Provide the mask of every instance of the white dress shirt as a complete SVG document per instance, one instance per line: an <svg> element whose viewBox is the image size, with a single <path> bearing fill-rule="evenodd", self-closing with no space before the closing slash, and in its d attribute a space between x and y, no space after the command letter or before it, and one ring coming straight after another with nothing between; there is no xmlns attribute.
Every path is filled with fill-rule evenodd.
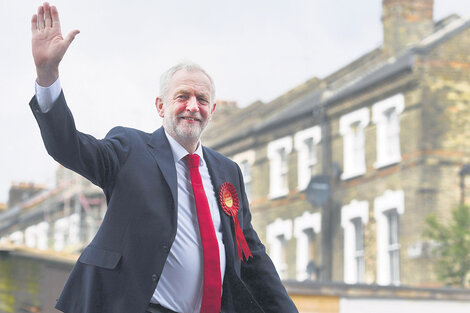
<svg viewBox="0 0 470 313"><path fill-rule="evenodd" d="M184 158L188 153L185 148L165 132L171 147L177 174L178 215L176 236L167 258L158 284L150 302L158 303L167 308L182 313L199 313L202 300L203 280L203 251L198 224L196 207L190 177L189 169ZM208 169L203 156L202 146L200 142L195 152L200 158L199 169L208 201L219 247L221 278L224 279L226 258L224 246L222 239L222 228L216 193L212 184ZM42 87L36 83L36 96L41 112L48 112L61 93L60 81L58 80L48 87Z"/></svg>

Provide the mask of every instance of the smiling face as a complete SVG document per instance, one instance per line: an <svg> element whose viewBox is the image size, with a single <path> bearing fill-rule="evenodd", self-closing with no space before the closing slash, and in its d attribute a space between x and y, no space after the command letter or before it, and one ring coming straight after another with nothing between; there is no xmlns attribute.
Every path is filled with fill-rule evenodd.
<svg viewBox="0 0 470 313"><path fill-rule="evenodd" d="M211 84L209 78L203 73L199 71L193 71L179 70L171 78L167 94L162 96L165 98L157 98L156 104L159 114L163 119L163 126L166 131L170 135L190 152L194 152L201 135L210 120L215 109L215 103L211 106Z"/></svg>

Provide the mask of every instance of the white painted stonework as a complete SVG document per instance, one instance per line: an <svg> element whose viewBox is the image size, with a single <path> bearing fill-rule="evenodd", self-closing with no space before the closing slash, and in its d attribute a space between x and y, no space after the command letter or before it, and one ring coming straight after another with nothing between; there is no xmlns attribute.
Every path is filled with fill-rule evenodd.
<svg viewBox="0 0 470 313"><path fill-rule="evenodd" d="M282 258L284 241L289 241L292 237L292 220L290 219L285 220L277 218L274 222L268 225L266 234L268 247L269 247L269 254L281 278L286 278L287 265Z"/></svg>
<svg viewBox="0 0 470 313"><path fill-rule="evenodd" d="M365 153L365 129L370 120L370 114L368 108L365 107L342 116L339 121L340 125L339 131L343 138L343 173L341 177L344 180L362 175L366 172Z"/></svg>
<svg viewBox="0 0 470 313"><path fill-rule="evenodd" d="M369 215L369 205L367 201L358 201L354 199L349 204L342 207L341 214L341 225L344 231L344 282L352 284L358 283L358 275L355 260L355 229L352 220L356 218L360 218L364 226L368 223Z"/></svg>
<svg viewBox="0 0 470 313"><path fill-rule="evenodd" d="M296 259L296 270L297 274L296 276L297 280L302 281L308 278L308 275L306 271L307 265L309 261L309 257L310 253L309 248L309 238L305 230L312 229L314 234L318 234L321 230L321 213L315 213L305 212L299 217L295 218L294 223L294 236L297 242Z"/></svg>
<svg viewBox="0 0 470 313"><path fill-rule="evenodd" d="M392 284L390 273L390 263L387 250L388 244L388 231L389 233L387 218L385 212L389 210L395 209L399 215L403 214L405 210L404 191L402 190L395 191L387 190L383 195L376 198L374 202L374 215L377 225L377 284L382 285L388 285Z"/></svg>
<svg viewBox="0 0 470 313"><path fill-rule="evenodd" d="M373 121L377 126L377 145L376 149L377 153L377 158L374 167L379 168L400 162L401 160L400 137L400 115L404 109L404 94L398 94L376 103L372 108L372 117Z"/></svg>
<svg viewBox="0 0 470 313"><path fill-rule="evenodd" d="M292 150L292 137L288 136L276 140L269 143L267 147L267 156L270 161L270 173L269 198L273 199L287 195L289 192L289 188L283 185L282 175L288 173L282 173L288 168L284 168L282 162L282 151L285 151L286 156L290 154Z"/></svg>
<svg viewBox="0 0 470 313"><path fill-rule="evenodd" d="M319 126L315 126L310 128L300 131L295 134L294 139L295 148L298 153L298 190L301 191L305 190L311 178L312 174L310 168L311 164L317 164L316 147L321 139L321 130ZM309 154L309 149L313 149L315 152L313 159ZM313 147L309 147L307 143L308 140L312 140Z"/></svg>

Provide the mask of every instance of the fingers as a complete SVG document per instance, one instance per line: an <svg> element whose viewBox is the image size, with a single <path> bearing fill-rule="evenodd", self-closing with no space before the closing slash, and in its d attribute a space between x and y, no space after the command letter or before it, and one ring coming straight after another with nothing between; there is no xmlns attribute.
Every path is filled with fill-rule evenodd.
<svg viewBox="0 0 470 313"><path fill-rule="evenodd" d="M47 27L53 27L54 23L60 24L57 10L54 6L50 7L49 3L45 2L43 5L38 8L37 19L37 28L38 30L42 30L46 28Z"/></svg>
<svg viewBox="0 0 470 313"><path fill-rule="evenodd" d="M44 13L44 7L42 6L41 5L38 9L38 14L37 12L38 20L38 28L39 30L43 30L45 28Z"/></svg>
<svg viewBox="0 0 470 313"><path fill-rule="evenodd" d="M37 13L36 15L35 13L32 17L31 22L31 30L33 34L37 33L38 31L37 25L38 21Z"/></svg>
<svg viewBox="0 0 470 313"><path fill-rule="evenodd" d="M80 31L78 30L74 30L72 31L66 36L64 40L66 41L69 46L73 40L74 40L76 35L80 33Z"/></svg>
<svg viewBox="0 0 470 313"><path fill-rule="evenodd" d="M49 3L45 2L44 5L44 13L45 27L52 27L51 10Z"/></svg>
<svg viewBox="0 0 470 313"><path fill-rule="evenodd" d="M52 26L53 25L55 27L60 26L60 21L58 11L56 7L55 6L51 6Z"/></svg>

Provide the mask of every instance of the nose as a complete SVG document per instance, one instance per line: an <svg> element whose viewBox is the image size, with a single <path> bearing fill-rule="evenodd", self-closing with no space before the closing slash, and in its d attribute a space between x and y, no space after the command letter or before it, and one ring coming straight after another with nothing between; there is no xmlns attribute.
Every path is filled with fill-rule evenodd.
<svg viewBox="0 0 470 313"><path fill-rule="evenodd" d="M192 96L188 99L187 105L185 109L191 112L198 112L199 110L199 108L196 97Z"/></svg>

